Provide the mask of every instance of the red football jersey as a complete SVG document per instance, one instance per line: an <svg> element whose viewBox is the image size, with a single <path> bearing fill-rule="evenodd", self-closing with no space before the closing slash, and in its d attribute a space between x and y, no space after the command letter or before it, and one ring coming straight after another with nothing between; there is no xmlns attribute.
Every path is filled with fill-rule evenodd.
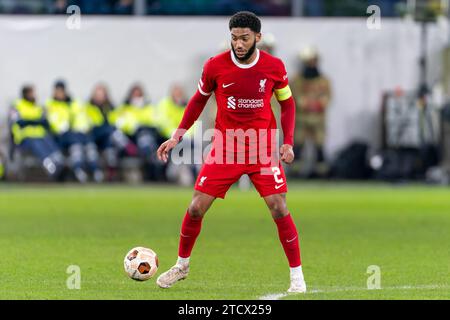
<svg viewBox="0 0 450 320"><path fill-rule="evenodd" d="M217 104L217 114L215 124L215 128L222 134L224 150L231 151L224 140L230 137L230 130L236 130L241 129L248 133L244 145L235 139L234 152L245 151L246 153L253 148L258 149L261 145L262 137L268 137L264 144L268 144L268 155L271 151L270 144L272 134L277 128L276 120L271 107L271 98L275 90L284 88L288 86L288 79L285 67L281 60L263 51L256 49L256 59L250 64L240 64L231 50L227 51L209 59L204 65L202 76L198 85L199 92L206 96L215 93ZM256 132L256 141L248 138L252 135L250 131ZM218 143L214 143L214 148L219 147ZM240 145L245 148L239 150ZM215 142L219 140L215 137Z"/></svg>

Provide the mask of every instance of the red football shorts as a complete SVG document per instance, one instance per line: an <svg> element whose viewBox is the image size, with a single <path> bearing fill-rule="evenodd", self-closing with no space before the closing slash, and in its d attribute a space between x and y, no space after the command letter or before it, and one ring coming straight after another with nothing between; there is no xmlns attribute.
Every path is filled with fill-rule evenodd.
<svg viewBox="0 0 450 320"><path fill-rule="evenodd" d="M254 164L213 164L204 163L197 178L194 189L212 196L220 198L224 198L228 190L242 175L247 174L255 187L262 198L272 194L287 193L287 184L285 174L283 168L279 162L277 166Z"/></svg>

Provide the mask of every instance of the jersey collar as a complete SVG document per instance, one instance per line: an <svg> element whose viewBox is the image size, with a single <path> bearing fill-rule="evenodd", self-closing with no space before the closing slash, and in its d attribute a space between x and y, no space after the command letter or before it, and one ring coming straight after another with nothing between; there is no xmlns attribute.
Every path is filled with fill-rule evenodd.
<svg viewBox="0 0 450 320"><path fill-rule="evenodd" d="M258 62L260 55L259 49L256 49L256 56L255 60L251 63L249 64L245 64L239 63L239 62L236 58L231 49L230 52L231 58L234 64L238 67L243 69L247 69L253 67Z"/></svg>

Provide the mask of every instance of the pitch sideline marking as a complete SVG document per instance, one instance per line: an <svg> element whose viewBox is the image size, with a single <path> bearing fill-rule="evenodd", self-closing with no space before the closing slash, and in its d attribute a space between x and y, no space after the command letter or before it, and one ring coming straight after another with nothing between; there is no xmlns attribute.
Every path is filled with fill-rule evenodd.
<svg viewBox="0 0 450 320"><path fill-rule="evenodd" d="M306 292L306 294L323 293L343 292L348 291L368 291L391 290L407 290L430 289L450 289L450 286L444 285L420 285L418 286L401 286L383 287L380 289L369 289L362 287L334 287L327 289L313 289ZM258 298L260 300L278 300L285 297L292 295L287 293L272 293L265 295Z"/></svg>

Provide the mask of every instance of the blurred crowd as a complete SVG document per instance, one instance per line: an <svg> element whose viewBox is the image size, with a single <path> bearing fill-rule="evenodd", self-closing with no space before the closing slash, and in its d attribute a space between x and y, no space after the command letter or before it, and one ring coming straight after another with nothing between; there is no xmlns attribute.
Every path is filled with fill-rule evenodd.
<svg viewBox="0 0 450 320"><path fill-rule="evenodd" d="M291 5L289 0L222 0L218 1L202 0L146 0L142 1L128 0L36 0L32 1L24 0L0 0L0 13L27 14L66 14L67 7L73 5L79 6L83 14L110 15L131 15L136 13L135 2L140 2L139 7L139 14L160 15L229 15L241 10L250 10L261 15L290 15L290 9Z"/></svg>
<svg viewBox="0 0 450 320"><path fill-rule="evenodd" d="M58 80L54 83L52 95L43 104L39 103L35 88L31 85L23 86L20 97L11 106L9 117L10 147L9 151L11 162L17 164L19 172L27 170L23 159L29 156L38 159L37 163L51 179L57 181L76 180L82 183L90 181L98 182L124 180L125 171L138 169L141 175L140 181L177 181L187 185L195 179L199 164L183 165L165 164L156 159L156 150L163 141L168 139L181 121L188 99L182 86L175 84L170 88L168 96L155 103L151 103L142 85L136 84L131 86L122 103L116 106L112 103L108 89L104 84L100 83L94 87L88 101L82 101L72 98L66 81ZM325 124L326 112L331 96L331 87L329 81L322 73L319 67L319 55L316 49L308 46L300 51L299 56L301 61L300 70L291 78L291 87L297 106L296 143L294 147L298 162L291 170L291 174L306 178L326 176L327 170L323 149L326 132ZM273 54L274 39L269 33L264 41L258 47ZM209 118L203 129L212 127L216 101L210 99ZM183 140L191 149L195 146L192 137L194 128L187 133ZM131 159L136 161L124 169L123 162ZM272 106L277 114L278 104L273 101Z"/></svg>
<svg viewBox="0 0 450 320"><path fill-rule="evenodd" d="M159 15L230 15L242 10L248 10L262 16L309 16L313 17L324 16L365 16L368 5L379 5L385 17L399 16L402 6L406 6L406 1L402 0L296 0L221 0L217 1L203 0L32 0L0 0L0 13L17 14L65 14L69 5L76 5L80 7L82 14L111 15L131 15L136 14Z"/></svg>
<svg viewBox="0 0 450 320"><path fill-rule="evenodd" d="M10 110L9 121L11 144L10 155L13 159L18 152L22 158L28 155L35 157L48 176L56 181L60 181L73 178L82 183L90 181L100 182L105 181L116 181L121 178L119 168L121 159L128 158L136 159L144 180L151 181L163 181L167 179L165 164L156 159L156 151L160 143L169 137L181 120L187 101L183 88L176 84L171 87L170 94L155 105L151 104L141 84L134 84L121 104L116 106L112 104L107 87L100 83L95 86L88 101L84 102L72 98L65 82L60 79L54 83L53 93L43 105L39 105L35 88L31 85L25 85L21 91L21 97L16 100ZM196 173L193 167L192 176Z"/></svg>

